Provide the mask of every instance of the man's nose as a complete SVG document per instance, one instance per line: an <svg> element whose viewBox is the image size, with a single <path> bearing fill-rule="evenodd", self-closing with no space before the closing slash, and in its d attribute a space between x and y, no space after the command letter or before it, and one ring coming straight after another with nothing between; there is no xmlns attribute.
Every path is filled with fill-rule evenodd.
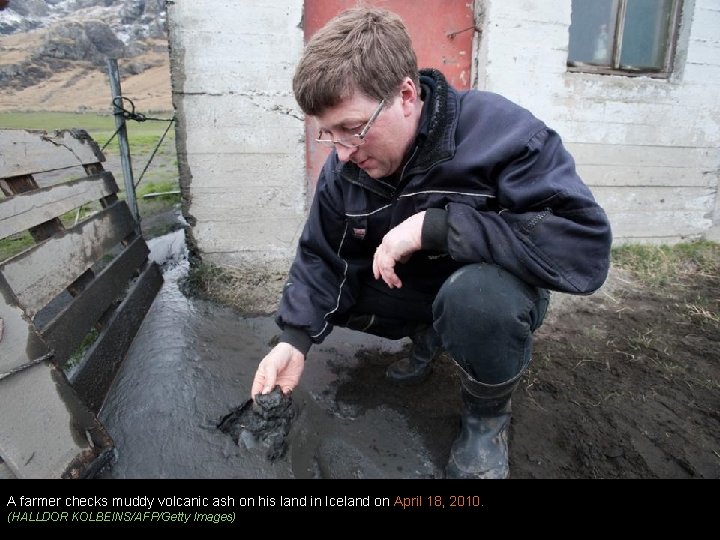
<svg viewBox="0 0 720 540"><path fill-rule="evenodd" d="M341 144L337 143L335 145L339 160L343 162L349 161L354 152L357 150L357 147L350 148Z"/></svg>

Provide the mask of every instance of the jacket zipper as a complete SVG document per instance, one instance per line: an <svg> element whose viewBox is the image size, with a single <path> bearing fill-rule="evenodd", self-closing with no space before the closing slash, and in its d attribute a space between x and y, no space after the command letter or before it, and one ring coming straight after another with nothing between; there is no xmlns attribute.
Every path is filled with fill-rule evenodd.
<svg viewBox="0 0 720 540"><path fill-rule="evenodd" d="M415 147L410 157L406 162L402 169L401 173L398 180L398 189L393 190L392 201L393 203L397 201L399 197L399 193L401 192L401 187L406 170L408 166L414 158L418 150L418 146Z"/></svg>

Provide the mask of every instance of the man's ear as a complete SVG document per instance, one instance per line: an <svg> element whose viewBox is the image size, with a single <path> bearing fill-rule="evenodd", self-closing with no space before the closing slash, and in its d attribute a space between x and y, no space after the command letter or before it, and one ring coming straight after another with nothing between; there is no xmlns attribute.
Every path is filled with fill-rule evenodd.
<svg viewBox="0 0 720 540"><path fill-rule="evenodd" d="M419 98L419 94L418 89L413 81L410 77L406 77L401 84L400 90L402 101L402 106L406 117L413 113Z"/></svg>

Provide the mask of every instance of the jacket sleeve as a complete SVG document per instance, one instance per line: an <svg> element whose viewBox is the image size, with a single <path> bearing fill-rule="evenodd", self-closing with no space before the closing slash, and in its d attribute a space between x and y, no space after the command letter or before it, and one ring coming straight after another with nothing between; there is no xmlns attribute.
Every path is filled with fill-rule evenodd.
<svg viewBox="0 0 720 540"><path fill-rule="evenodd" d="M497 172L497 199L500 211L480 211L460 203L451 203L447 206L448 250L453 258L461 262L491 262L506 269L525 281L536 286L572 294L590 294L599 288L607 277L612 236L608 218L576 171L574 160L564 147L558 134L546 127L535 134L520 153L508 160Z"/></svg>
<svg viewBox="0 0 720 540"><path fill-rule="evenodd" d="M322 170L314 198L295 255L276 315L276 322L284 332L280 340L290 342L305 354L313 343L320 343L333 329L328 318L341 307L341 298L344 304L348 302L347 263L341 256L347 225L343 209L342 194L333 179L336 160L331 157Z"/></svg>

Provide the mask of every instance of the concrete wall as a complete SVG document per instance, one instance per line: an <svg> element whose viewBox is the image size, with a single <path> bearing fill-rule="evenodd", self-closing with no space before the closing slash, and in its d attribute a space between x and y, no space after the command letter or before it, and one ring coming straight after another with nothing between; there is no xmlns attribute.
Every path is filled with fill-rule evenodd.
<svg viewBox="0 0 720 540"><path fill-rule="evenodd" d="M482 31L476 38L474 79L479 87L500 93L525 106L559 132L577 159L579 170L612 218L616 242L671 242L705 236L720 241L720 203L718 199L720 156L720 10L720 0L686 0L675 73L670 80L568 73L566 67L571 0L476 0L477 19ZM211 2L168 2L174 104L178 111L177 138L185 210L198 251L207 262L266 271L284 271L292 258L306 212L303 118L291 94L291 77L303 45L302 17L303 0L215 0Z"/></svg>
<svg viewBox="0 0 720 540"><path fill-rule="evenodd" d="M481 88L502 94L526 107L559 132L576 158L580 172L610 216L614 229L616 243L633 242L669 243L702 236L720 240L720 203L717 198L720 168L720 0L685 0L675 73L669 80L566 72L566 65L571 6L570 0L535 0L517 1L485 0L479 14L483 30L478 51L478 83Z"/></svg>
<svg viewBox="0 0 720 540"><path fill-rule="evenodd" d="M292 256L305 217L304 130L303 118L292 95L291 81L295 65L303 48L302 0L214 0L210 2L168 2L173 101L178 114L177 143L183 196L186 200L184 212L192 227L193 242L205 261L217 264L284 270Z"/></svg>

